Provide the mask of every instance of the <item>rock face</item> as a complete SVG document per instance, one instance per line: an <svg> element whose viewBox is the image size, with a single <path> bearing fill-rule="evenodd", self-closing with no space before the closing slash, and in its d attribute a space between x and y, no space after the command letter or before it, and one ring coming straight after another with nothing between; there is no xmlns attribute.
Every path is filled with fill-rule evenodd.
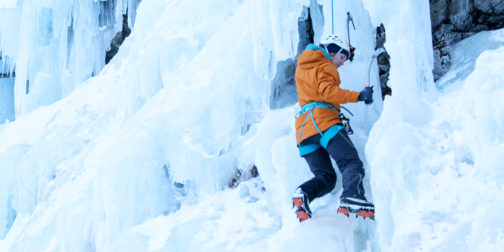
<svg viewBox="0 0 504 252"><path fill-rule="evenodd" d="M379 75L382 93L382 100L384 100L386 95L392 95L392 90L387 84L389 79L390 71L390 56L386 53L382 53L377 57L377 61L379 69ZM375 50L379 48L385 49L384 45L386 41L386 36L384 24L380 24L380 26L376 28L376 45Z"/></svg>
<svg viewBox="0 0 504 252"><path fill-rule="evenodd" d="M126 38L130 35L131 31L127 21L128 21L128 16L127 14L123 14L123 26L122 31L118 32L112 40L110 45L110 49L106 53L105 64L108 64L112 58L116 55L120 47Z"/></svg>
<svg viewBox="0 0 504 252"><path fill-rule="evenodd" d="M481 31L498 29L504 27L504 0L430 0L433 39L434 55L435 64L434 65L434 79L437 80L445 74L451 68L451 51L450 46L459 41Z"/></svg>

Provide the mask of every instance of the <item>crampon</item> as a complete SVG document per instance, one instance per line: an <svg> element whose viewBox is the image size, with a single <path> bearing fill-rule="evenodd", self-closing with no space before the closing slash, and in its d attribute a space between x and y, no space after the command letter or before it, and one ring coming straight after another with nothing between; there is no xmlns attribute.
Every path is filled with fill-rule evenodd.
<svg viewBox="0 0 504 252"><path fill-rule="evenodd" d="M356 211L355 210L340 206L337 212L345 215L348 217L350 217L350 213L354 213L356 214L356 218L359 217L359 216L365 218L363 219L369 218L373 220L374 220L375 214L373 210L367 210L363 209Z"/></svg>
<svg viewBox="0 0 504 252"><path fill-rule="evenodd" d="M299 221L302 222L310 218L311 218L311 211L308 205L308 200L305 194L301 191L299 191L294 194L292 198L293 202L293 207L297 207L296 212L295 212Z"/></svg>
<svg viewBox="0 0 504 252"><path fill-rule="evenodd" d="M368 202L365 200L353 198L344 198L340 200L340 207L339 207L337 212L345 215L350 218L350 214L355 214L356 218L360 216L361 217L365 219L368 218L374 220L375 214L374 210L374 206L372 203Z"/></svg>

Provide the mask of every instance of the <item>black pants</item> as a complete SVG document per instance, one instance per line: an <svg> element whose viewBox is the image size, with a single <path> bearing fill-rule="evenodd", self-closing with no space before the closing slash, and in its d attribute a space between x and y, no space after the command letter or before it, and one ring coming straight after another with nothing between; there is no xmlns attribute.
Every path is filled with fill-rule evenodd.
<svg viewBox="0 0 504 252"><path fill-rule="evenodd" d="M321 147L314 152L304 156L314 176L313 178L307 181L300 186L303 191L307 194L310 202L316 198L321 197L334 189L336 182L336 173L331 163L330 156L334 159L342 175L343 191L341 198L348 197L353 197L365 200L363 184L362 180L364 176L363 164L359 158L358 153L345 130L343 128L328 144L327 150ZM311 144L318 144L320 140L320 133L303 140L300 145Z"/></svg>

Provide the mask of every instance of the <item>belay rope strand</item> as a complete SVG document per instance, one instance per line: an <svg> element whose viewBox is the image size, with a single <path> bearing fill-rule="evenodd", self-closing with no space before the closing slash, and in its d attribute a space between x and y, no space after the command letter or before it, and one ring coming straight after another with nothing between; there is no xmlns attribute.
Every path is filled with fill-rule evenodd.
<svg viewBox="0 0 504 252"><path fill-rule="evenodd" d="M354 30L356 30L354 22L350 12L347 12L347 22L346 26L347 32L348 43L350 54L349 59L351 63L353 61L355 48L351 45L349 24L351 21ZM332 30L332 34L334 34L334 0L331 0L331 18Z"/></svg>
<svg viewBox="0 0 504 252"><path fill-rule="evenodd" d="M332 34L334 34L334 8L333 1L335 0L331 0L331 10L332 26Z"/></svg>

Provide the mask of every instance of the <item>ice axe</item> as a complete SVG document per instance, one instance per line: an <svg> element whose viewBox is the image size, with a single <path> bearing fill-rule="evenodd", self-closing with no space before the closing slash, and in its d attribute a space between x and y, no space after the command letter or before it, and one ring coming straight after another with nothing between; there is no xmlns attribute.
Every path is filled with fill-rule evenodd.
<svg viewBox="0 0 504 252"><path fill-rule="evenodd" d="M367 70L365 87L370 87L370 72L372 64L374 61L380 54L385 53L388 58L390 58L390 57L386 51L383 47L376 49L367 65Z"/></svg>
<svg viewBox="0 0 504 252"><path fill-rule="evenodd" d="M384 53L385 53L386 57L390 58L388 54L384 48L380 48L376 49L368 63L367 70L365 86L365 88L371 88L371 92L373 86L370 85L370 73L372 64L375 59L380 55ZM372 100L369 102L366 101L366 105L370 105L372 102Z"/></svg>
<svg viewBox="0 0 504 252"><path fill-rule="evenodd" d="M356 30L353 19L350 13L351 12L347 12L346 28L347 32L348 43L350 51L350 55L349 58L350 62L352 62L354 57L354 52L356 48L351 45L350 32L349 25L351 21L354 30Z"/></svg>

